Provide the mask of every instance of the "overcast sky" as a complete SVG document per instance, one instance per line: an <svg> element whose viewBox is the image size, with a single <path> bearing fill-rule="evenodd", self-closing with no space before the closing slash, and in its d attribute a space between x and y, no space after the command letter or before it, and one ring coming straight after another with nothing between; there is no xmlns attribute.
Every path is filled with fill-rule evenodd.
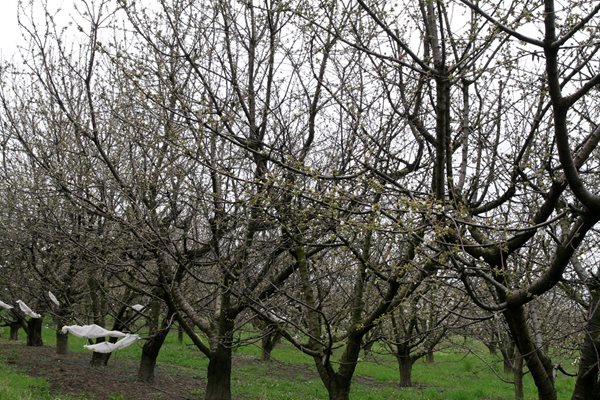
<svg viewBox="0 0 600 400"><path fill-rule="evenodd" d="M4 59L9 59L16 49L16 44L18 40L21 40L21 35L18 27L17 18L17 6L18 0L0 0L1 5L0 8L0 53Z"/></svg>
<svg viewBox="0 0 600 400"><path fill-rule="evenodd" d="M17 12L19 0L0 0L0 55L2 59L10 60L17 51L18 44L24 45L23 39L17 19ZM61 15L66 16L70 16L73 8L73 0L48 0L47 4L52 13L58 9L62 9ZM43 7L44 2L37 0L33 0L35 19L39 19L37 22L43 21ZM30 3L32 0L21 0L25 6L25 10L30 10ZM27 14L24 19L26 23L31 15Z"/></svg>

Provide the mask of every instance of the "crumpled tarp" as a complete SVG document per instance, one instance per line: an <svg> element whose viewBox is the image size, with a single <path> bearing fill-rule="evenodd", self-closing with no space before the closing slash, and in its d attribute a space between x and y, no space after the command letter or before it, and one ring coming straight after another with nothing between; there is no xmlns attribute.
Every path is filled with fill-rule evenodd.
<svg viewBox="0 0 600 400"><path fill-rule="evenodd" d="M21 300L17 300L16 302L19 306L20 310L27 315L33 318L41 318L41 315L37 313L36 313L30 308L22 301Z"/></svg>
<svg viewBox="0 0 600 400"><path fill-rule="evenodd" d="M136 334L126 334L124 338L121 339L115 343L103 342L91 345L84 345L84 348L99 353L110 353L116 350L122 349L129 346L142 338Z"/></svg>
<svg viewBox="0 0 600 400"><path fill-rule="evenodd" d="M54 294L50 291L48 291L48 295L50 299L56 306L60 306L60 304L58 300Z"/></svg>
<svg viewBox="0 0 600 400"><path fill-rule="evenodd" d="M124 333L119 331L109 331L98 325L93 324L91 325L85 325L81 326L77 325L63 326L61 332L64 334L68 332L76 336L80 337L89 338L94 339L92 338L107 337L105 336L123 338L128 335Z"/></svg>
<svg viewBox="0 0 600 400"><path fill-rule="evenodd" d="M7 310L13 309L14 307L8 304L1 301L0 302L0 307L1 307Z"/></svg>
<svg viewBox="0 0 600 400"><path fill-rule="evenodd" d="M147 307L140 304L134 304L136 305L132 305L131 308L138 312L140 312Z"/></svg>

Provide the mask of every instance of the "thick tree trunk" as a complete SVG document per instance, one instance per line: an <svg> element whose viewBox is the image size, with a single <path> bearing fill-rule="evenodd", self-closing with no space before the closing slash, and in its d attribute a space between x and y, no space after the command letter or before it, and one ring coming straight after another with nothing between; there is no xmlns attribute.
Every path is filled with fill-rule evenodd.
<svg viewBox="0 0 600 400"><path fill-rule="evenodd" d="M56 334L56 353L59 354L67 354L68 352L68 333L62 333L61 330L62 327L57 327Z"/></svg>
<svg viewBox="0 0 600 400"><path fill-rule="evenodd" d="M264 361L271 361L271 353L274 348L281 338L281 336L278 331L273 331L273 329L267 325L263 330L263 335L261 339L261 351L262 349L261 360Z"/></svg>
<svg viewBox="0 0 600 400"><path fill-rule="evenodd" d="M110 353L103 353L93 352L92 357L90 361L90 366L95 367L99 367L106 366L108 362L110 355ZM101 337L101 338L96 339L96 343L101 343L105 341L105 337Z"/></svg>
<svg viewBox="0 0 600 400"><path fill-rule="evenodd" d="M523 357L534 381L538 392L538 396L539 400L557 400L557 395L552 374L553 367L550 359L543 353L543 349L537 348L533 342L532 337L526 322L522 306L508 309L503 313L507 322L512 336L519 351Z"/></svg>
<svg viewBox="0 0 600 400"><path fill-rule="evenodd" d="M106 301L103 295L104 291L96 276L90 276L88 280L88 284L90 292L91 308L91 312L93 316L93 323L103 327L106 325L105 316ZM90 362L90 366L95 367L106 366L111 353L101 353L93 352ZM106 339L104 337L96 339L96 343L104 342ZM116 318L115 325L118 320L119 321L122 315L120 313ZM129 302L123 302L123 304L127 304ZM96 274L97 270L92 272ZM113 326L113 330L120 330L114 328ZM125 307L121 307L122 311Z"/></svg>
<svg viewBox="0 0 600 400"><path fill-rule="evenodd" d="M329 400L349 400L350 396L351 379L347 379L343 377L338 374L336 374L331 380L328 387L329 395Z"/></svg>
<svg viewBox="0 0 600 400"><path fill-rule="evenodd" d="M27 346L43 346L42 333L42 318L31 318L27 324L28 325L27 334Z"/></svg>
<svg viewBox="0 0 600 400"><path fill-rule="evenodd" d="M271 353L275 345L270 343L272 342L268 339L270 338L263 337L261 340L261 361L265 362L269 362L272 361Z"/></svg>
<svg viewBox="0 0 600 400"><path fill-rule="evenodd" d="M109 359L110 353L103 353L93 352L92 357L90 362L90 366L95 367L99 367L108 365L107 364Z"/></svg>
<svg viewBox="0 0 600 400"><path fill-rule="evenodd" d="M397 354L396 358L398 362L399 367L400 379L400 387L412 387L412 369L414 362L410 355L404 354Z"/></svg>
<svg viewBox="0 0 600 400"><path fill-rule="evenodd" d="M519 351L516 349L514 357L514 382L515 396L515 400L524 400L523 385L523 359Z"/></svg>
<svg viewBox="0 0 600 400"><path fill-rule="evenodd" d="M56 325L56 354L68 354L68 342L69 338L68 333L62 334L62 327L67 324L71 315L71 311L67 306L63 305L55 309L55 314L54 321Z"/></svg>
<svg viewBox="0 0 600 400"><path fill-rule="evenodd" d="M160 350L169 332L170 327L169 322L171 315L164 318L161 328L161 330L153 332L153 336L149 339L146 342L142 348L142 354L140 364L138 371L138 380L144 382L151 382L154 378L154 372L157 358Z"/></svg>
<svg viewBox="0 0 600 400"><path fill-rule="evenodd" d="M154 377L154 372L157 358L160 350L168 333L168 329L163 329L157 333L150 339L148 339L142 348L142 354L140 364L138 371L138 380L144 382L151 382Z"/></svg>
<svg viewBox="0 0 600 400"><path fill-rule="evenodd" d="M150 317L148 322L150 338L145 343L143 347L138 372L138 380L142 382L149 382L153 381L156 362L159 352L170 329L170 323L172 312L170 312L165 316L159 330L161 304L158 299L161 293L158 291L154 294L158 296L151 302L150 311Z"/></svg>
<svg viewBox="0 0 600 400"><path fill-rule="evenodd" d="M429 350L426 355L425 358L425 363L432 364L430 363L434 363L434 352L433 350Z"/></svg>
<svg viewBox="0 0 600 400"><path fill-rule="evenodd" d="M582 346L579 368L576 382L572 397L572 400L600 400L600 369L599 371L600 355L600 283L590 287L591 298L590 307L591 314L586 326L584 340Z"/></svg>
<svg viewBox="0 0 600 400"><path fill-rule="evenodd" d="M316 363L319 374L328 392L328 400L349 400L351 383L351 376L344 376L334 371L330 364L323 365L322 361L319 361L318 358L315 358Z"/></svg>
<svg viewBox="0 0 600 400"><path fill-rule="evenodd" d="M232 350L230 346L219 344L216 350L211 355L209 361L207 375L207 385L206 389L205 400L231 400L231 374Z"/></svg>
<svg viewBox="0 0 600 400"><path fill-rule="evenodd" d="M236 313L231 312L230 292L226 291L222 291L218 298L218 316L216 325L218 334L210 338L211 345L211 349L208 355L209 359L207 374L207 383L205 396L205 400L231 400L231 380L232 358L233 334L235 327L235 323ZM229 283L226 279L225 287L229 287Z"/></svg>
<svg viewBox="0 0 600 400"><path fill-rule="evenodd" d="M21 327L21 323L17 321L18 322L12 322L9 324L10 332L9 340L18 340L18 332Z"/></svg>
<svg viewBox="0 0 600 400"><path fill-rule="evenodd" d="M127 328L127 323L128 321L125 316L129 309L129 308L126 304L130 301L125 298L123 302L124 305L121 307L115 318L115 321L113 325L111 330L122 331ZM90 365L96 367L103 366L107 365L112 353L101 353L93 352L91 362L90 360ZM114 343L118 341L118 338L114 337L109 337L109 342ZM100 343L106 340L106 338L98 338L95 343ZM104 322L100 323L94 322L99 325L104 326Z"/></svg>
<svg viewBox="0 0 600 400"><path fill-rule="evenodd" d="M328 391L329 396L329 400L348 400L349 398L352 379L356 367L359 354L360 354L363 334L354 332L348 335L346 346L344 352L340 358L339 367L337 374L334 370L330 362L323 362L326 360L321 357L314 357L316 366L322 381Z"/></svg>

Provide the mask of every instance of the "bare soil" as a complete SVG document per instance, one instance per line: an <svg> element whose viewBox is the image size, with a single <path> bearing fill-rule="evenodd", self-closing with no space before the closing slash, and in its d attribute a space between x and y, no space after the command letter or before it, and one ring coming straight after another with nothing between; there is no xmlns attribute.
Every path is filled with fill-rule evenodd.
<svg viewBox="0 0 600 400"><path fill-rule="evenodd" d="M154 382L150 383L137 382L137 363L129 360L119 359L117 352L110 360L107 367L93 367L89 365L91 353L70 353L66 355L56 355L54 347L45 346L41 347L29 347L22 344L12 343L0 343L0 354L11 364L30 375L46 378L49 383L51 393L62 394L81 395L84 399L106 400L120 396L128 400L151 400L168 399L180 400L201 398L198 393L203 393L204 385L203 377L195 376L188 370L170 366L164 367L157 365Z"/></svg>

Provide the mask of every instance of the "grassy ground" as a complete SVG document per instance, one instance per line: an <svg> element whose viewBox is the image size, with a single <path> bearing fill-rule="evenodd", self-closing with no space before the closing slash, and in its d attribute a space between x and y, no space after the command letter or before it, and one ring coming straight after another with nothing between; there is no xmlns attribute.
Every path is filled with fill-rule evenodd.
<svg viewBox="0 0 600 400"><path fill-rule="evenodd" d="M501 373L501 360L492 357L476 344L470 344L471 351L461 345L448 346L449 350L435 352L435 361L432 365L419 361L414 365L413 378L416 388L404 389L397 388L398 372L396 361L390 355L380 354L363 361L358 365L351 395L352 399L371 400L508 400L514 398L512 385L504 382L495 374L492 368L504 379L513 379ZM232 381L234 398L253 400L294 400L327 399L327 394L316 374L312 359L300 353L286 343L281 343L273 352L273 363L256 362L261 350L254 344L236 350ZM70 397L53 397L48 394L48 385L44 380L32 378L17 372L0 359L0 399L74 399ZM178 344L176 335L170 335L161 351L158 362L164 368L170 365L188 369L201 379L206 376L207 361L188 340ZM559 399L569 399L575 378L559 376L557 382ZM115 358L138 360L141 345L136 345L113 354ZM538 398L530 376L525 376L525 398L533 400ZM83 351L84 340L71 336L69 346L71 351ZM45 345L55 345L54 333L52 329L44 329ZM5 329L0 336L8 336Z"/></svg>
<svg viewBox="0 0 600 400"><path fill-rule="evenodd" d="M47 399L51 398L48 389L48 385L46 381L41 379L32 378L24 374L19 372L7 365L4 359L0 358L0 398L9 400L28 399Z"/></svg>
<svg viewBox="0 0 600 400"><path fill-rule="evenodd" d="M5 400L84 400L84 397L79 397L54 395L49 392L48 382L44 379L31 377L17 370L6 364L6 360L0 357L0 399Z"/></svg>

